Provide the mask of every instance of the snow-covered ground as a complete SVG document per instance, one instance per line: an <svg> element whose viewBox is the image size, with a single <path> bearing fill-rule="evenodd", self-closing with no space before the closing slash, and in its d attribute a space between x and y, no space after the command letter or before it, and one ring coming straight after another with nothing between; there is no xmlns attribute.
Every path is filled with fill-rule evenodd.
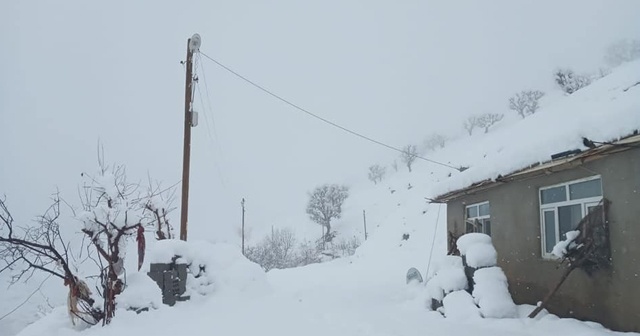
<svg viewBox="0 0 640 336"><path fill-rule="evenodd" d="M216 266L213 275L214 289L205 297L196 297L192 301L139 314L121 311L110 326L88 328L80 334L72 329L63 308L59 308L21 331L19 336L54 335L243 335L256 334L279 335L464 335L600 335L613 333L596 324L542 314L535 320L524 318L534 307L518 306L519 318L493 319L456 319L454 315L445 319L439 313L428 311L427 292L423 285L405 283L405 274L410 267L417 267L427 279L446 250L446 206L426 203L425 198L486 178L491 178L546 159L555 152L580 147L580 136L586 136L598 141L608 141L640 127L640 61L623 66L599 81L569 97L550 95L539 112L528 118L503 124L488 134L480 134L452 141L446 148L429 154L433 158L456 165L470 166L469 170L460 173L417 161L412 174L402 171L393 174L377 185L367 182L352 186L343 217L334 227L342 237L363 236L362 210L366 210L369 237L352 257L294 269L274 270L264 275L240 255L238 248L200 243L198 253L210 253ZM32 322L37 306L31 305L0 322L0 335L13 335L20 325ZM63 304L65 287L51 280L46 289L55 295L55 305ZM18 290L0 297L18 303L19 295L30 292ZM2 305L1 314L15 305ZM538 130L543 128L545 136L536 136ZM561 134L560 138L548 138L554 134Z"/></svg>
<svg viewBox="0 0 640 336"><path fill-rule="evenodd" d="M530 306L519 306L520 318L504 319L469 319L443 318L439 313L426 310L424 286L418 284L406 285L402 263L397 263L405 246L387 251L388 258L372 258L362 255L294 269L271 271L262 279L247 275L248 263L238 254L226 254L226 266L220 269L222 285L212 296L136 315L122 310L112 324L106 327L95 327L85 330L81 335L195 335L302 335L465 335L471 332L475 335L548 335L552 333L567 335L605 335L611 332L596 324L544 315L534 321L523 317L534 308ZM79 335L70 327L64 308L60 308L21 332L20 336L54 335L58 336Z"/></svg>

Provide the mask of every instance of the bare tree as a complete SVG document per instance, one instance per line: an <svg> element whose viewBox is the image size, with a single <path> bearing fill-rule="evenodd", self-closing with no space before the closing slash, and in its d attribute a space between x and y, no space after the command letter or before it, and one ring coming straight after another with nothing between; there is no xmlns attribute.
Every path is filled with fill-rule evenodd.
<svg viewBox="0 0 640 336"><path fill-rule="evenodd" d="M438 148L444 148L446 143L447 139L445 136L436 133L432 135L424 141L424 148L427 150L432 151Z"/></svg>
<svg viewBox="0 0 640 336"><path fill-rule="evenodd" d="M607 49L605 53L605 61L608 65L612 67L616 67L624 63L632 61L636 59L640 58L640 40L621 40L614 43L610 45Z"/></svg>
<svg viewBox="0 0 640 336"><path fill-rule="evenodd" d="M94 261L99 273L102 303L102 308L96 308L96 301L87 283L73 273L69 257L74 257L70 250L71 244L62 239L59 222L61 198L55 194L53 204L43 216L39 217L35 226L17 230L13 224L13 219L3 201L0 202L0 257L6 264L0 271L19 269L14 282L26 275L30 277L36 271L43 271L64 280L64 284L69 286L69 311L73 323L78 318L90 324L101 322L108 325L115 314L116 298L125 288L124 251L128 238L135 237L138 244L138 270L144 261L145 246L144 227L151 227L165 229L169 228L166 216L171 207L169 202L159 207L157 199L167 199L162 196L163 190L153 189L146 195L139 192L139 185L127 183L124 166L107 167L103 164L103 160L99 157L100 171L94 177L83 172L84 184L80 190L81 209L75 209L66 202L74 217L82 223L81 232L87 237L94 252L87 247L88 258ZM163 231L169 234L171 230ZM79 250L85 250L83 245Z"/></svg>
<svg viewBox="0 0 640 336"><path fill-rule="evenodd" d="M490 127L492 126L503 119L504 115L503 114L489 113L484 113L486 114L479 115L476 120L477 120L477 126L481 128L484 128L484 133L488 133Z"/></svg>
<svg viewBox="0 0 640 336"><path fill-rule="evenodd" d="M398 173L398 165L397 160L394 160L392 163L392 167L396 173L397 171Z"/></svg>
<svg viewBox="0 0 640 336"><path fill-rule="evenodd" d="M585 75L580 75L575 73L570 69L558 69L554 74L554 78L559 87L567 94L571 94L580 89L587 86L591 83L591 79Z"/></svg>
<svg viewBox="0 0 640 336"><path fill-rule="evenodd" d="M151 223L155 223L155 232L157 240L172 239L173 235L173 228L170 223L167 215L175 209L173 205L175 200L176 190L173 186L165 190L159 182L152 182L149 177L149 184L146 197L146 203L144 206L146 216L145 221Z"/></svg>
<svg viewBox="0 0 640 336"><path fill-rule="evenodd" d="M125 284L124 275L124 247L129 237L138 236L139 266L144 258L144 224L143 220L147 217L144 213L148 206L153 203L138 195L138 186L127 182L124 166L115 166L111 168L105 165L100 160L100 170L97 176L90 176L84 172L85 183L83 187L84 193L82 197L82 210L77 216L84 225L82 231L90 240L100 257L101 264L107 264L102 267L100 275L102 286L102 296L104 300L104 323L108 325L115 314L115 299L124 289Z"/></svg>
<svg viewBox="0 0 640 336"><path fill-rule="evenodd" d="M514 111L518 113L523 119L528 115L534 114L539 108L539 99L544 96L544 92L536 90L525 90L518 93L509 99L509 108Z"/></svg>
<svg viewBox="0 0 640 336"><path fill-rule="evenodd" d="M44 272L63 280L64 285L69 287L68 310L73 323L77 317L89 324L95 324L104 318L104 311L93 307L95 300L87 284L74 273L70 261L70 244L63 239L58 222L60 215L60 199L57 193L53 197L53 203L42 216L38 217L35 226L25 227L16 227L14 220L4 200L0 198L0 262L4 264L0 269L0 273L8 270L16 272L11 279L11 284L23 279L28 280L37 271Z"/></svg>
<svg viewBox="0 0 640 336"><path fill-rule="evenodd" d="M464 123L463 126L470 136L471 136L473 131L478 125L478 117L474 115L472 115L467 118Z"/></svg>
<svg viewBox="0 0 640 336"><path fill-rule="evenodd" d="M408 145L402 148L401 159L403 163L407 166L409 172L412 172L412 166L418 156L417 147L416 145Z"/></svg>
<svg viewBox="0 0 640 336"><path fill-rule="evenodd" d="M369 180L370 180L376 184L379 182L381 182L386 174L386 168L377 164L376 164L369 167L369 171L368 176Z"/></svg>
<svg viewBox="0 0 640 336"><path fill-rule="evenodd" d="M331 233L331 221L334 219L339 219L342 214L342 206L349 194L347 187L335 184L326 184L316 188L313 192L309 194L309 200L306 211L310 218L310 219L326 228L326 232L324 236L324 241L330 241Z"/></svg>

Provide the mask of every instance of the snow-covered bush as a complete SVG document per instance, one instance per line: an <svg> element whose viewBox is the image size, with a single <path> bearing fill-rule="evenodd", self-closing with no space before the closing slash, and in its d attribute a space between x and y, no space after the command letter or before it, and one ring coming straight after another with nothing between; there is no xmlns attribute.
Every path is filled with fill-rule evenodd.
<svg viewBox="0 0 640 336"><path fill-rule="evenodd" d="M438 301L442 301L446 294L455 291L468 289L468 281L465 274L462 259L457 256L446 256L435 262L433 276L426 282L426 288L431 299Z"/></svg>
<svg viewBox="0 0 640 336"><path fill-rule="evenodd" d="M458 290L447 295L443 300L444 315L448 318L464 320L482 317L479 309L476 305L472 296L466 290Z"/></svg>
<svg viewBox="0 0 640 336"><path fill-rule="evenodd" d="M266 271L273 269L281 269L295 267L297 262L297 257L295 252L296 244L296 239L293 230L286 228L281 229L274 229L271 234L260 241L257 245L249 246L245 249L245 256L250 260L258 264Z"/></svg>
<svg viewBox="0 0 640 336"><path fill-rule="evenodd" d="M554 77L555 81L562 90L567 94L571 94L582 88L587 86L591 83L591 79L589 76L576 74L573 70L569 69L559 69L554 73Z"/></svg>
<svg viewBox="0 0 640 336"><path fill-rule="evenodd" d="M436 263L436 270L433 277L428 281L426 286L429 297L432 301L431 307L436 310L441 302L442 308L437 309L447 317L463 319L477 317L502 318L516 317L517 313L515 305L509 293L506 277L500 268L496 267L497 253L491 242L491 237L481 233L468 233L460 237L456 242L458 249L463 257L453 256L447 256Z"/></svg>
<svg viewBox="0 0 640 336"><path fill-rule="evenodd" d="M162 304L162 292L159 286L144 272L136 272L128 275L125 289L121 294L116 297L117 308L122 309L139 311L145 309L158 309Z"/></svg>
<svg viewBox="0 0 640 336"><path fill-rule="evenodd" d="M468 233L459 237L456 243L458 249L462 255L466 255L469 248L476 244L492 244L491 237L485 234L481 233Z"/></svg>
<svg viewBox="0 0 640 336"><path fill-rule="evenodd" d="M517 316L516 306L512 299L508 289L507 279L500 267L489 267L479 269L475 271L473 276L474 288L472 295L481 312L482 316L486 318L512 318Z"/></svg>

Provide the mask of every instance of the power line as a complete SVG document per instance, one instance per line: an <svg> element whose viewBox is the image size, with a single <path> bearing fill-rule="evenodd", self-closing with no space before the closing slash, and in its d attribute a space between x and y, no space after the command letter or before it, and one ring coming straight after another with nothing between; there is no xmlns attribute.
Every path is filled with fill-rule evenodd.
<svg viewBox="0 0 640 336"><path fill-rule="evenodd" d="M226 190L226 184L220 167L215 157L213 141L207 115L208 115L206 105L205 107L203 96L200 89L200 85L199 81L195 81L195 93L197 93L200 99L200 102L202 106L204 116L205 124L207 131L209 146L215 168L221 183ZM202 62L196 62L195 66L195 72L197 75L198 65L202 70L203 76L204 78L204 71L202 66ZM217 135L214 127L214 135L217 144L219 141ZM219 145L217 146L222 157L221 149ZM196 61L199 59L196 57Z"/></svg>
<svg viewBox="0 0 640 336"><path fill-rule="evenodd" d="M201 55L213 62L222 68L248 83L267 94L306 114L323 122L360 138L395 151L402 153L406 153L403 150L374 139L357 132L344 127L324 118L309 111L276 94L221 63L201 51L200 52ZM429 162L450 168L460 171L464 171L464 167L457 167L420 156L415 155L416 158Z"/></svg>

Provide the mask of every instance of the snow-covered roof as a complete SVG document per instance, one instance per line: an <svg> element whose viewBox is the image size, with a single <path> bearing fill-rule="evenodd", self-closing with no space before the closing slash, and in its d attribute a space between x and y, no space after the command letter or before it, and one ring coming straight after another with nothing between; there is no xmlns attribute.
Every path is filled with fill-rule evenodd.
<svg viewBox="0 0 640 336"><path fill-rule="evenodd" d="M505 176L499 176L494 179L487 179L475 183L465 188L451 191L434 198L438 202L447 202L456 198L479 191L491 188L500 184L523 179L547 174L572 168L583 164L587 162L599 159L611 154L631 149L630 145L634 146L640 143L640 135L634 134L620 140L598 146L595 148L584 151L568 156L566 156L540 164L536 164L530 167L516 171Z"/></svg>
<svg viewBox="0 0 640 336"><path fill-rule="evenodd" d="M435 185L431 193L437 201L445 201L461 196L470 191L492 187L498 182L506 182L537 171L541 172L565 169L572 165L579 164L592 154L597 153L604 154L612 151L611 145L604 145L592 150L583 145L583 137L600 143L614 142L635 142L640 140L638 136L629 136L637 133L640 128L640 61L634 61L616 68L611 74L595 81L590 85L570 95L544 102L538 112L513 124L472 139L453 143L445 151L449 153L459 153L456 159L470 169L457 173ZM574 156L551 160L551 155L573 149L579 149L580 153Z"/></svg>

